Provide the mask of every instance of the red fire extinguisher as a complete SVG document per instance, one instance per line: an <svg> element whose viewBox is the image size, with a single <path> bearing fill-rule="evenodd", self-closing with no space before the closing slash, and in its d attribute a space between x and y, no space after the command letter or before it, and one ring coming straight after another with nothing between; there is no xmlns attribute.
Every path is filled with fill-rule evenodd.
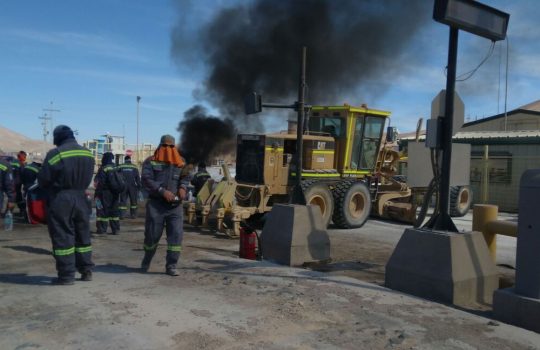
<svg viewBox="0 0 540 350"><path fill-rule="evenodd" d="M240 226L240 240L239 257L244 259L257 260L257 243L258 239L257 234L255 230L247 226Z"/></svg>

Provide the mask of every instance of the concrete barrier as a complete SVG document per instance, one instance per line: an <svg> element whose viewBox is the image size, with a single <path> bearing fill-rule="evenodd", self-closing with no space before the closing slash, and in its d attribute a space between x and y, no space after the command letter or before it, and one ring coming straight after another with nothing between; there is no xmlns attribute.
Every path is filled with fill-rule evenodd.
<svg viewBox="0 0 540 350"><path fill-rule="evenodd" d="M310 205L306 206L300 205L290 205L276 204L272 208L265 223L261 236L261 242L264 259L284 265L293 266L301 266L306 263L317 262L324 261L330 259L330 241L325 226L322 221L322 216L318 206Z"/></svg>
<svg viewBox="0 0 540 350"><path fill-rule="evenodd" d="M527 170L522 176L520 183L518 229L516 259L516 280L514 288L497 290L494 294L493 311L496 319L540 333L540 217L539 213L540 203L540 169Z"/></svg>

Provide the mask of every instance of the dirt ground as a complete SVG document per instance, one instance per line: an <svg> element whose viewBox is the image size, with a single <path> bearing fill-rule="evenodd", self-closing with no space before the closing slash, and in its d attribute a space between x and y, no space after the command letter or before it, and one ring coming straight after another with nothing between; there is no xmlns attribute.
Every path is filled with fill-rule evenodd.
<svg viewBox="0 0 540 350"><path fill-rule="evenodd" d="M0 349L540 349L540 335L489 319L489 312L472 313L389 290L381 286L384 276L384 265L394 247L392 243L374 242L362 236L331 230L333 264L315 267L318 271L284 267L265 262L238 259L238 241L186 226L179 277L171 277L164 274L165 241L162 240L150 271L144 275L137 270L142 256L143 218L134 220L123 221L121 235L96 237L93 241L95 269L93 282L78 281L72 286L52 286L48 283L55 274L49 239L45 227L18 225L13 232L0 232Z"/></svg>

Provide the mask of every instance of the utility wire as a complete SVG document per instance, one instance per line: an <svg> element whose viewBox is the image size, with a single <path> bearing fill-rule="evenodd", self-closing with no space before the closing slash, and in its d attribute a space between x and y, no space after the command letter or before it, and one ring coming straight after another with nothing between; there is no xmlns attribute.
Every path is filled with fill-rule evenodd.
<svg viewBox="0 0 540 350"><path fill-rule="evenodd" d="M484 58L475 68L456 77L456 81L465 81L471 78L486 61L490 58L494 51L495 43L493 40L488 51L488 52Z"/></svg>

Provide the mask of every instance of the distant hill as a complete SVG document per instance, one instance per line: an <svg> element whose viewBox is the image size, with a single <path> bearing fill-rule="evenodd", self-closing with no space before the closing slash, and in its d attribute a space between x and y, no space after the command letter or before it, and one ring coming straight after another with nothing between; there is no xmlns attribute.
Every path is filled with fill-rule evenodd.
<svg viewBox="0 0 540 350"><path fill-rule="evenodd" d="M46 152L54 147L54 145L43 141L37 140L32 139L4 127L0 126L0 150L7 154L13 154L23 150L30 155L39 155L44 156Z"/></svg>

